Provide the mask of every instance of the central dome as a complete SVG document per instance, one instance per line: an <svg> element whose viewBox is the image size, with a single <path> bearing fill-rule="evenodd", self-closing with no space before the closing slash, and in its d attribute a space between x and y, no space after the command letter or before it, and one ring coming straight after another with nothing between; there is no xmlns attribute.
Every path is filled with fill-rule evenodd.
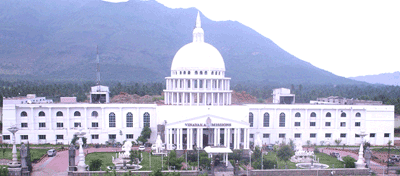
<svg viewBox="0 0 400 176"><path fill-rule="evenodd" d="M225 66L223 58L217 49L211 45L207 43L203 42L192 42L184 46L178 51L174 57L171 68L172 71L189 70L204 70L221 71L225 71Z"/></svg>

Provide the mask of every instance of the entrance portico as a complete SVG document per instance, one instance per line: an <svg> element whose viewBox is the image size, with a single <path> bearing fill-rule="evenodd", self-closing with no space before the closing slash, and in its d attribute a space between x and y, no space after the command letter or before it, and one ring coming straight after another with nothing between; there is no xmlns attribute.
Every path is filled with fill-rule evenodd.
<svg viewBox="0 0 400 176"><path fill-rule="evenodd" d="M202 149L207 146L224 146L228 148L239 149L249 149L249 123L242 121L237 121L230 119L222 117L211 115L205 115L201 116L192 118L167 124L165 128L165 137L168 150L172 150L172 144L175 144L177 150L193 150L195 146Z"/></svg>

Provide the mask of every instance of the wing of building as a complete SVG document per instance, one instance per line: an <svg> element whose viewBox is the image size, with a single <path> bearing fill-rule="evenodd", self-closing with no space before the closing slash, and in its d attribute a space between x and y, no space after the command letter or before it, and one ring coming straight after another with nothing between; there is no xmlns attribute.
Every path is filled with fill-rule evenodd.
<svg viewBox="0 0 400 176"><path fill-rule="evenodd" d="M360 104L295 104L295 95L291 94L289 90L283 88L274 90L273 104L259 104L231 105L230 78L225 77L225 64L223 58L217 49L204 41L204 31L201 27L201 21L198 13L195 27L193 31L193 42L183 46L176 54L171 65L171 76L166 78L166 87L164 91L165 105L109 103L109 89L105 86L98 85L91 88L90 97L90 103L77 103L75 98L63 97L60 103L54 103L44 97L36 97L32 95L21 98L4 98L3 113L3 142L11 143L11 133L5 129L15 125L20 129L16 134L16 142L45 143L59 143L68 144L81 125L86 134L89 143L106 143L106 141L115 141L136 140L144 127L150 127L152 131L150 142L154 143L159 133L169 149L175 147L179 150L210 146L228 146L234 149L244 148L248 149L252 143L272 144L279 143L292 139L307 144L309 140L313 144L334 144L335 139L342 139L341 144L352 145L361 143L358 133L363 132L368 133L366 140L373 145L385 145L390 140L394 140L394 106L390 105Z"/></svg>

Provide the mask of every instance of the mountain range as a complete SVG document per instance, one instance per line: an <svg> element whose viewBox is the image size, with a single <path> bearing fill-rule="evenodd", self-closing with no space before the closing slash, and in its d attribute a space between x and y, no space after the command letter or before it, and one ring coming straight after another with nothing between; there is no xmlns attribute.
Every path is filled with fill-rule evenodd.
<svg viewBox="0 0 400 176"><path fill-rule="evenodd" d="M361 81L373 84L378 84L391 85L400 86L400 72L396 71L398 72L388 73L384 73L376 75L370 75L354 77L350 77L350 79Z"/></svg>
<svg viewBox="0 0 400 176"><path fill-rule="evenodd" d="M42 0L5 0L0 2L0 78L7 80L23 79L36 80L65 81L79 81L96 80L96 46L99 50L101 76L102 80L148 82L164 81L164 77L170 76L170 69L173 57L179 48L192 41L192 32L198 10L194 8L184 9L171 9L153 0L145 1L133 0L123 3L111 3L98 0L74 0L64 1ZM258 33L254 30L236 21L212 21L202 14L202 27L205 32L205 41L216 47L224 58L226 69L226 76L231 77L233 82L240 82L264 84L359 84L360 82L335 75L297 58L278 46L274 42Z"/></svg>

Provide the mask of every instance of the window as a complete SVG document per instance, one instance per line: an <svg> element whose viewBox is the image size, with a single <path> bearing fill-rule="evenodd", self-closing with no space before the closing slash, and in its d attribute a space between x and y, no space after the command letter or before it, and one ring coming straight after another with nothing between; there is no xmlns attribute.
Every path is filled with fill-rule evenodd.
<svg viewBox="0 0 400 176"><path fill-rule="evenodd" d="M253 127L253 122L254 118L253 117L253 113L250 112L249 115L249 119L250 127Z"/></svg>
<svg viewBox="0 0 400 176"><path fill-rule="evenodd" d="M361 122L355 122L355 126L358 127L362 126L361 125Z"/></svg>
<svg viewBox="0 0 400 176"><path fill-rule="evenodd" d="M133 134L126 134L126 139L133 139Z"/></svg>
<svg viewBox="0 0 400 176"><path fill-rule="evenodd" d="M133 115L130 111L128 114L127 112L126 119L126 127L133 127Z"/></svg>
<svg viewBox="0 0 400 176"><path fill-rule="evenodd" d="M346 133L341 133L340 136L340 138L346 138Z"/></svg>
<svg viewBox="0 0 400 176"><path fill-rule="evenodd" d="M357 134L356 135L355 133L355 137L358 138L361 136Z"/></svg>
<svg viewBox="0 0 400 176"><path fill-rule="evenodd" d="M340 122L340 127L346 127L346 122Z"/></svg>
<svg viewBox="0 0 400 176"><path fill-rule="evenodd" d="M325 133L325 138L331 138L331 133Z"/></svg>
<svg viewBox="0 0 400 176"><path fill-rule="evenodd" d="M99 135L97 134L93 134L91 135L92 139L99 139Z"/></svg>
<svg viewBox="0 0 400 176"><path fill-rule="evenodd" d="M357 112L355 116L356 117L361 117L361 113Z"/></svg>
<svg viewBox="0 0 400 176"><path fill-rule="evenodd" d="M331 122L325 122L325 126L328 127L332 126L331 125Z"/></svg>
<svg viewBox="0 0 400 176"><path fill-rule="evenodd" d="M346 113L342 112L341 115L341 117L346 117Z"/></svg>
<svg viewBox="0 0 400 176"><path fill-rule="evenodd" d="M376 134L374 133L370 133L370 138L374 138Z"/></svg>
<svg viewBox="0 0 400 176"><path fill-rule="evenodd" d="M63 137L63 136L64 135L56 135L56 139L59 140L65 139Z"/></svg>
<svg viewBox="0 0 400 176"><path fill-rule="evenodd" d="M390 137L390 133L384 133L384 137Z"/></svg>
<svg viewBox="0 0 400 176"><path fill-rule="evenodd" d="M94 117L98 117L98 112L96 111L92 111L91 116Z"/></svg>
<svg viewBox="0 0 400 176"><path fill-rule="evenodd" d="M21 123L21 128L27 128L28 127L28 123Z"/></svg>
<svg viewBox="0 0 400 176"><path fill-rule="evenodd" d="M57 124L57 128L63 128L63 123L58 122Z"/></svg>
<svg viewBox="0 0 400 176"><path fill-rule="evenodd" d="M254 138L254 134L250 134L250 138Z"/></svg>
<svg viewBox="0 0 400 176"><path fill-rule="evenodd" d="M74 114L74 116L81 116L81 113L79 111L75 111Z"/></svg>
<svg viewBox="0 0 400 176"><path fill-rule="evenodd" d="M63 113L60 111L59 110L56 114L57 117L63 116Z"/></svg>
<svg viewBox="0 0 400 176"><path fill-rule="evenodd" d="M143 116L143 127L150 127L150 114L147 112L145 112Z"/></svg>
<svg viewBox="0 0 400 176"><path fill-rule="evenodd" d="M310 115L310 117L316 117L316 113L314 112L313 111Z"/></svg>
<svg viewBox="0 0 400 176"><path fill-rule="evenodd" d="M24 111L22 111L20 115L22 117L27 117L27 113Z"/></svg>
<svg viewBox="0 0 400 176"><path fill-rule="evenodd" d="M110 140L115 139L116 139L116 134L109 134L109 138Z"/></svg>
<svg viewBox="0 0 400 176"><path fill-rule="evenodd" d="M310 133L310 138L316 138L316 133Z"/></svg>
<svg viewBox="0 0 400 176"><path fill-rule="evenodd" d="M38 115L40 117L44 117L45 115L46 114L42 111L40 111Z"/></svg>
<svg viewBox="0 0 400 176"><path fill-rule="evenodd" d="M3 140L10 140L10 135L3 135Z"/></svg>
<svg viewBox="0 0 400 176"><path fill-rule="evenodd" d="M21 140L28 140L28 135L22 135L20 136Z"/></svg>
<svg viewBox="0 0 400 176"><path fill-rule="evenodd" d="M264 116L263 127L269 127L269 123L270 119L269 113L264 113Z"/></svg>
<svg viewBox="0 0 400 176"><path fill-rule="evenodd" d="M115 115L112 111L109 115L109 127L116 127L116 122Z"/></svg>
<svg viewBox="0 0 400 176"><path fill-rule="evenodd" d="M326 117L331 117L331 113L329 112L327 112L326 115Z"/></svg>
<svg viewBox="0 0 400 176"><path fill-rule="evenodd" d="M301 138L301 133L295 133L294 137L297 138Z"/></svg>
<svg viewBox="0 0 400 176"><path fill-rule="evenodd" d="M295 115L295 117L301 117L301 115L298 111Z"/></svg>
<svg viewBox="0 0 400 176"><path fill-rule="evenodd" d="M279 138L285 138L285 133L279 133Z"/></svg>
<svg viewBox="0 0 400 176"><path fill-rule="evenodd" d="M46 135L38 135L39 140L45 140L46 139Z"/></svg>
<svg viewBox="0 0 400 176"><path fill-rule="evenodd" d="M39 124L39 128L43 128L46 127L46 123L42 122L40 123Z"/></svg>
<svg viewBox="0 0 400 176"><path fill-rule="evenodd" d="M92 122L92 126L93 128L97 128L98 126L98 122Z"/></svg>
<svg viewBox="0 0 400 176"><path fill-rule="evenodd" d="M296 122L295 121L294 126L300 126L301 124L301 122Z"/></svg>
<svg viewBox="0 0 400 176"><path fill-rule="evenodd" d="M280 113L279 123L279 127L285 127L285 114L284 113Z"/></svg>
<svg viewBox="0 0 400 176"><path fill-rule="evenodd" d="M81 127L81 123L79 122L75 122L74 125L75 128L80 127Z"/></svg>
<svg viewBox="0 0 400 176"><path fill-rule="evenodd" d="M264 133L263 136L263 138L269 138L270 136L270 134L266 133Z"/></svg>
<svg viewBox="0 0 400 176"><path fill-rule="evenodd" d="M316 126L316 122L310 122L310 126Z"/></svg>

